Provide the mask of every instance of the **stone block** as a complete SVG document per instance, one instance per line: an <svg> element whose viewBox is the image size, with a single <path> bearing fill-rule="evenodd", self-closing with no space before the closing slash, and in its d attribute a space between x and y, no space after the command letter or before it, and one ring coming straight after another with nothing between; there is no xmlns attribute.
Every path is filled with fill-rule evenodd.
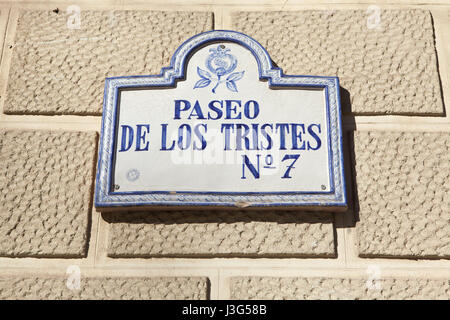
<svg viewBox="0 0 450 320"><path fill-rule="evenodd" d="M388 299L411 300L429 299L434 300L438 299L447 300L450 298L450 280L446 279L439 280L431 279L403 279L385 278L378 280L369 281L362 278L358 279L352 278L330 278L322 277L312 278L290 277L285 278L275 277L236 277L231 279L230 286L231 298L244 300L253 299L271 300L274 299L279 300L283 299L298 300L337 300L342 299L346 300L363 299L380 299L384 300Z"/></svg>
<svg viewBox="0 0 450 320"><path fill-rule="evenodd" d="M402 132L356 131L354 135L354 151L359 221L357 227L359 253L361 256L380 257L430 258L450 258L450 252L450 173L450 133L446 132L429 133L419 132Z"/></svg>
<svg viewBox="0 0 450 320"><path fill-rule="evenodd" d="M380 10L379 24L376 13L363 10L306 10L304 11L272 12L234 12L232 20L234 29L252 36L266 48L274 61L286 74L330 76L338 76L342 88L342 102L344 111L360 115L391 114L443 115L444 111L438 70L432 16L428 10Z"/></svg>
<svg viewBox="0 0 450 320"><path fill-rule="evenodd" d="M162 67L168 67L171 58L177 47L184 41L195 34L212 29L212 14L207 12L124 11L96 11L82 10L78 20L75 13L67 14L64 10L59 12L34 10L22 10L19 15L8 82L7 96L4 108L5 113L16 114L65 114L98 115L102 112L103 91L106 77L119 76L159 74Z"/></svg>
<svg viewBox="0 0 450 320"><path fill-rule="evenodd" d="M122 212L114 213L106 213L102 216L109 222L109 236L108 255L112 257L123 257L202 256L212 257L216 256L233 257L302 257L306 256L323 257L335 257L335 242L333 224L333 215L328 213L283 212L270 210L263 210L255 212L229 211L208 211L204 212L186 211L179 211L131 213Z"/></svg>
<svg viewBox="0 0 450 320"><path fill-rule="evenodd" d="M80 299L111 300L163 300L167 299L174 300L192 300L207 299L209 295L208 282L208 278L192 277L124 277L86 278L82 277L78 287L76 282L72 282L65 278L49 277L2 277L0 280L0 299L40 299L47 300L72 299L76 300Z"/></svg>
<svg viewBox="0 0 450 320"><path fill-rule="evenodd" d="M0 130L0 256L20 256L81 257L86 255L90 221L96 152L97 133L93 132L35 131Z"/></svg>

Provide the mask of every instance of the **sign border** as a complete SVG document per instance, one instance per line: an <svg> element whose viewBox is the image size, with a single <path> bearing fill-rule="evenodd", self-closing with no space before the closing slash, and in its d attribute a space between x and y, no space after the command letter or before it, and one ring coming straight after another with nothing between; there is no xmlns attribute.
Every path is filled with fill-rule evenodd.
<svg viewBox="0 0 450 320"><path fill-rule="evenodd" d="M162 68L160 75L114 77L106 78L103 105L103 111L95 190L95 206L101 210L110 207L175 206L185 206L254 207L315 207L343 209L347 207L343 158L341 108L340 104L339 81L337 77L290 75L285 75L280 68L273 66L271 58L263 46L252 38L240 32L224 30L214 30L195 35L186 41L177 49L172 57L169 67ZM191 53L205 44L223 41L238 43L251 51L257 61L260 80L267 80L270 88L275 87L301 87L324 88L326 100L329 149L331 160L329 170L331 177L330 191L325 193L309 192L250 193L246 192L193 192L185 193L153 191L155 192L114 193L112 183L112 174L114 150L114 138L117 116L118 97L120 89L146 87L175 87L177 80L185 79L185 67Z"/></svg>

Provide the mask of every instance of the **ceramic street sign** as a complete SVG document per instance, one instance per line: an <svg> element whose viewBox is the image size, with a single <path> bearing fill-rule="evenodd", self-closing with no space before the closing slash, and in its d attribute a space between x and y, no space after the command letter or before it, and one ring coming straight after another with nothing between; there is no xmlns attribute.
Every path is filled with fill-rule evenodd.
<svg viewBox="0 0 450 320"><path fill-rule="evenodd" d="M339 86L337 77L299 76L284 75L279 68L274 67L266 50L255 40L241 33L229 31L211 31L194 36L177 49L168 68L163 68L160 75L115 77L106 79L101 138L96 187L95 204L101 210L117 207L184 206L205 206L262 207L271 206L344 209L346 205L342 152L342 132L340 115Z"/></svg>

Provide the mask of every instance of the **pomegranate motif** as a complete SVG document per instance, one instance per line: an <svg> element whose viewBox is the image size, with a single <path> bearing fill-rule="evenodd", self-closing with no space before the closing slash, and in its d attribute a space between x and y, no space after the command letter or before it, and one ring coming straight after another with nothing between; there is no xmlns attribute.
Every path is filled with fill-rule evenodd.
<svg viewBox="0 0 450 320"><path fill-rule="evenodd" d="M215 86L211 89L214 94L219 84L225 82L227 87L230 91L237 92L238 90L235 82L241 79L244 75L244 71L232 73L231 72L235 70L237 66L237 61L236 57L229 53L230 49L227 48L222 44L217 46L217 48L212 48L208 51L211 53L206 60L205 65L210 72L197 67L197 72L201 78L195 85L194 88L203 88L208 86L212 81L216 81ZM229 76L225 79L221 77L227 75Z"/></svg>

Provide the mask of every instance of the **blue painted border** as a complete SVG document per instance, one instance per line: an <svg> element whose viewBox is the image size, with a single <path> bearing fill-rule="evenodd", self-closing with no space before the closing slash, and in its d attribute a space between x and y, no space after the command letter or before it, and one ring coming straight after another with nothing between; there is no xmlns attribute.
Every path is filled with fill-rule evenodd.
<svg viewBox="0 0 450 320"><path fill-rule="evenodd" d="M101 208L109 207L162 206L234 206L238 203L245 203L250 206L324 206L347 207L343 162L342 141L342 127L338 77L290 75L284 75L280 68L273 67L269 54L257 41L239 32L223 30L215 30L196 35L184 42L175 52L171 59L170 66L162 69L160 75L115 77L107 78L105 82L101 135L96 179L95 198L95 206ZM271 192L263 193L241 192L181 192L177 193L161 191L149 192L112 192L112 168L114 164L114 138L116 126L118 95L120 89L144 87L174 87L177 80L184 78L185 64L190 54L203 45L218 41L235 42L245 47L251 51L257 61L260 80L268 80L269 87L306 87L321 88L325 90L327 118L328 145L330 181L330 191L320 192L283 192L277 193Z"/></svg>

